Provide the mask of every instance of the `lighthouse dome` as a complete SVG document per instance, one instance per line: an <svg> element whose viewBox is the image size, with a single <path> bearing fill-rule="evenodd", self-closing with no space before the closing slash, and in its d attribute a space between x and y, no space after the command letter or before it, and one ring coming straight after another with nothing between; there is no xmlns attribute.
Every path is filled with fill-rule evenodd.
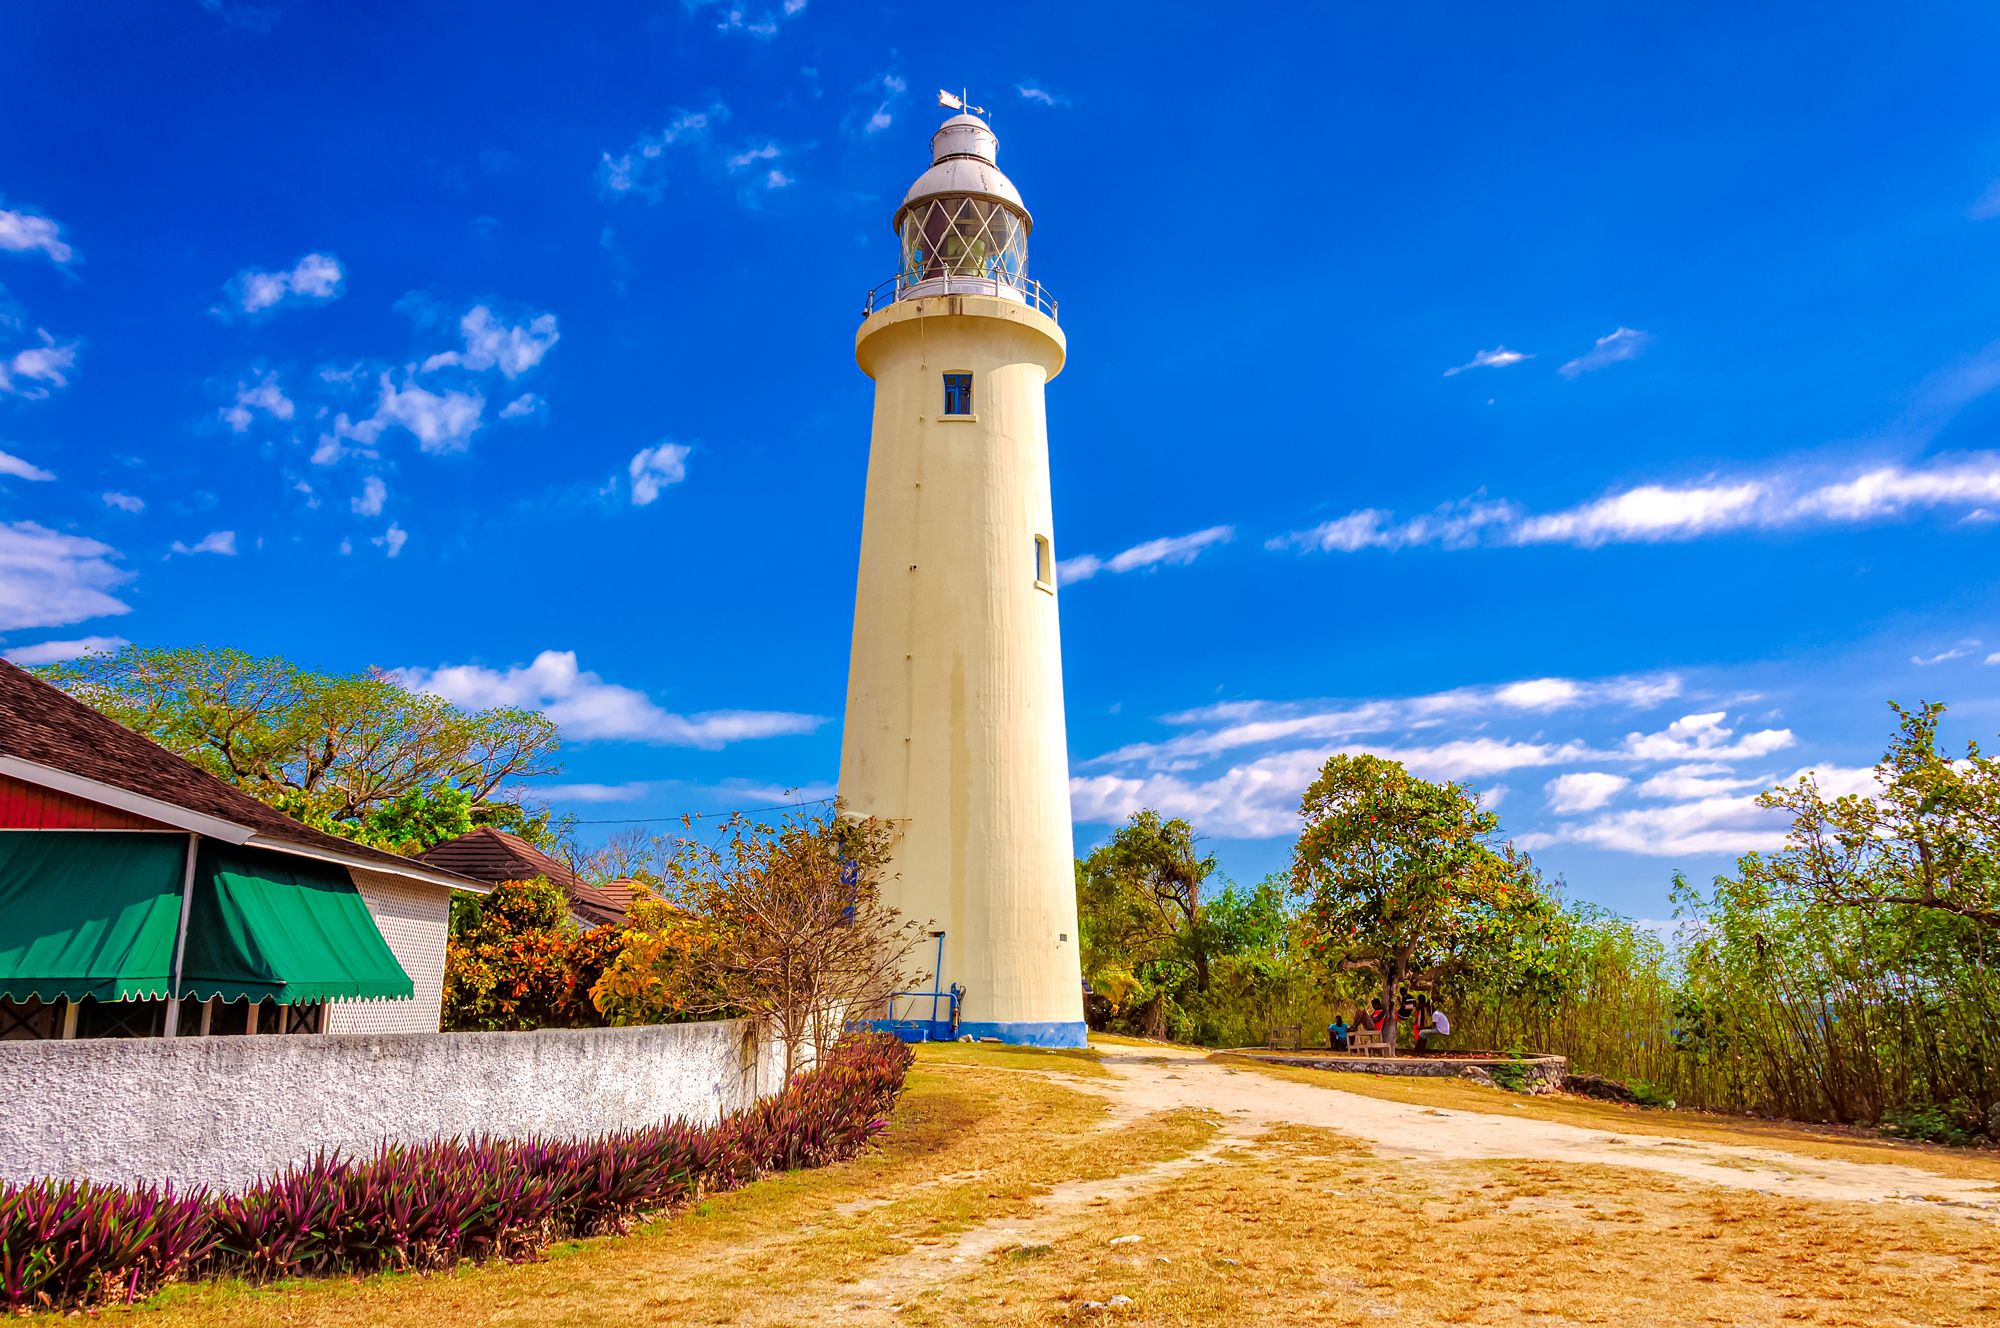
<svg viewBox="0 0 2000 1328"><path fill-rule="evenodd" d="M997 138L985 122L972 114L958 114L945 121L931 138L933 162L908 189L893 218L901 249L896 299L943 293L984 293L1041 305L1044 297L1028 276L1027 239L1033 223L1018 189L997 166Z"/></svg>

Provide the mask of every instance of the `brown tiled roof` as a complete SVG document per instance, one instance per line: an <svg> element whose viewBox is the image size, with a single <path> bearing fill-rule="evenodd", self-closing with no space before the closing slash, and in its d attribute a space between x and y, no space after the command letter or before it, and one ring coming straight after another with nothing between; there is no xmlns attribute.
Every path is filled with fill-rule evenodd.
<svg viewBox="0 0 2000 1328"><path fill-rule="evenodd" d="M14 757L255 831L261 844L281 851L287 846L333 853L407 871L412 860L315 830L298 822L107 717L58 688L5 661L0 661L0 757Z"/></svg>
<svg viewBox="0 0 2000 1328"><path fill-rule="evenodd" d="M596 924L622 922L633 895L628 882L614 882L602 888L585 881L567 865L518 836L490 827L482 827L434 846L419 855L421 861L487 882L519 881L542 877L564 889L577 915Z"/></svg>

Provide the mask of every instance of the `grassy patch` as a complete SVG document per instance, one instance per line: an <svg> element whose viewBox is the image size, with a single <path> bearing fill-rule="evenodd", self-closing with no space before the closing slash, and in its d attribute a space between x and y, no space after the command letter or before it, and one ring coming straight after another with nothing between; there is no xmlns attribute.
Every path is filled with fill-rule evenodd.
<svg viewBox="0 0 2000 1328"><path fill-rule="evenodd" d="M1096 1052L1086 1049L1055 1049L975 1043L932 1043L919 1046L921 1063L1027 1070L1084 1077L1104 1077L1107 1073Z"/></svg>
<svg viewBox="0 0 2000 1328"><path fill-rule="evenodd" d="M1421 1078L1325 1071L1232 1060L1232 1066L1315 1086L1416 1105L1498 1114L1521 1115L1629 1135L1681 1138L1699 1142L1786 1150L1817 1158L1853 1163L1901 1165L1955 1178L2000 1181L2000 1156L1854 1135L1802 1123L1754 1120L1685 1110L1643 1109L1576 1097L1515 1095L1456 1078Z"/></svg>

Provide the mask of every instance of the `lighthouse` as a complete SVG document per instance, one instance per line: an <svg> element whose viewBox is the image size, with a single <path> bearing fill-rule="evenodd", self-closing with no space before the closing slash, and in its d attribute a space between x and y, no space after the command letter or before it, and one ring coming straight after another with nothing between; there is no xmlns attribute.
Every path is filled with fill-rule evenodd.
<svg viewBox="0 0 2000 1328"><path fill-rule="evenodd" d="M893 216L901 267L870 296L856 340L858 366L874 381L874 406L839 783L847 812L888 821L896 838L883 899L935 933L939 989L963 988L959 1034L1044 1046L1084 1046L1045 394L1066 358L1055 302L1029 274L1030 214L1018 190L997 165L997 138L981 118L958 113L931 137L932 163L908 190Z"/></svg>

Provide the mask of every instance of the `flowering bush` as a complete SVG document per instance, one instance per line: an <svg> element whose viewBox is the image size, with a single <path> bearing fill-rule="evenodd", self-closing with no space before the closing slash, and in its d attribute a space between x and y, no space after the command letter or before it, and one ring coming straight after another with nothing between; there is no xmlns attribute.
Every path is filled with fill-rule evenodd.
<svg viewBox="0 0 2000 1328"><path fill-rule="evenodd" d="M446 962L443 1023L449 1031L506 1030L598 1026L606 1022L590 1000L590 989L616 953L620 929L609 925L581 932L571 920L567 897L562 888L538 877L530 881L500 883L488 896L455 909Z"/></svg>
<svg viewBox="0 0 2000 1328"><path fill-rule="evenodd" d="M675 1121L578 1140L449 1139L416 1145L386 1145L366 1160L323 1155L236 1195L52 1181L0 1186L0 1308L13 1312L131 1302L178 1278L238 1276L257 1281L286 1276L448 1267L463 1261L533 1258L558 1239L626 1230L636 1216L735 1188L778 1171L822 1166L857 1156L882 1129L913 1058L909 1048L886 1034L859 1034L843 1039L823 1065L796 1076L785 1091L706 1128Z"/></svg>

